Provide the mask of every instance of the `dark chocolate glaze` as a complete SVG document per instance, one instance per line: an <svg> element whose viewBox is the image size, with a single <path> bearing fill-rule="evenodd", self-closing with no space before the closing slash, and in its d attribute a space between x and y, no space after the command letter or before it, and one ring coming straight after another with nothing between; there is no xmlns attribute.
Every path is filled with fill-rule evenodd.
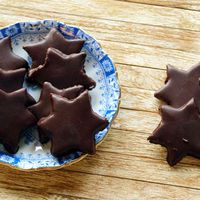
<svg viewBox="0 0 200 200"><path fill-rule="evenodd" d="M87 76L85 72L84 71L84 65L86 54L82 52L77 54L66 55L59 51L53 48L49 48L47 51L47 57L45 61L45 64L38 67L30 70L28 75L29 81L34 82L35 82L41 85L45 82L50 82L53 86L58 88L61 89L71 87L75 85L83 85L86 89L90 89L94 88L96 84L94 80Z"/></svg>
<svg viewBox="0 0 200 200"><path fill-rule="evenodd" d="M26 91L26 96L27 100L25 105L27 106L31 106L35 104L36 102L34 98Z"/></svg>
<svg viewBox="0 0 200 200"><path fill-rule="evenodd" d="M22 88L26 72L26 69L21 68L21 69L5 71L5 70L0 69L0 89L6 92L12 92L21 88Z"/></svg>
<svg viewBox="0 0 200 200"><path fill-rule="evenodd" d="M27 109L27 105L30 105L30 99L28 94L27 93L26 89L22 88L24 89L21 89L11 93L7 93L1 90L0 91L0 141L4 146L7 151L12 154L16 153L19 147L19 143L23 130L33 125L37 122L36 119L32 113Z"/></svg>
<svg viewBox="0 0 200 200"><path fill-rule="evenodd" d="M69 100L63 97L53 94L52 95L52 110L51 114L47 117L42 119L38 122L38 126L46 132L48 132L51 137L52 146L51 147L51 154L57 157L68 155L67 154L77 150L84 153L95 154L95 134L100 131L106 128L108 121L104 118L95 113L92 109L90 101L90 97L87 90L82 93L75 100Z"/></svg>
<svg viewBox="0 0 200 200"><path fill-rule="evenodd" d="M198 80L200 76L200 64L197 64L187 71L179 70L175 68L170 65L167 66L167 79L166 79L164 87L159 90L159 91L155 93L155 97L165 102L173 107L177 107L176 108L180 107L189 101L194 95L198 89L199 87Z"/></svg>
<svg viewBox="0 0 200 200"><path fill-rule="evenodd" d="M166 105L161 107L161 114L162 120L158 127L148 139L152 143L159 144L167 148L167 162L172 166L178 163L184 156L189 155L195 157L200 158L200 116L199 109L193 97L190 101L183 106L179 108L174 108L170 106Z"/></svg>
<svg viewBox="0 0 200 200"><path fill-rule="evenodd" d="M83 46L84 42L84 40L77 39L69 40L65 39L61 33L59 32L54 28L51 29L51 30L45 38L40 42L26 46L22 47L25 49L32 59L32 66L30 67L34 68L38 67L40 65L44 64L45 59L46 55L47 49L51 47L55 48L59 50L65 54L79 53L81 50Z"/></svg>
<svg viewBox="0 0 200 200"><path fill-rule="evenodd" d="M28 65L27 61L17 55L13 53L11 43L11 38L9 37L7 37L0 40L0 68L4 70L13 70L21 68L25 68L28 69Z"/></svg>
<svg viewBox="0 0 200 200"><path fill-rule="evenodd" d="M60 90L52 86L49 82L45 82L43 85L43 86L39 101L34 105L30 107L29 108L29 109L35 116L38 120L49 115L51 110L51 93L59 95L69 99L73 99L80 95L84 90L83 86L76 86L66 89L64 89ZM41 131L43 130L38 129L39 133L39 138L41 143L45 143L49 141L49 139L48 135L43 132ZM64 110L63 112L65 112Z"/></svg>

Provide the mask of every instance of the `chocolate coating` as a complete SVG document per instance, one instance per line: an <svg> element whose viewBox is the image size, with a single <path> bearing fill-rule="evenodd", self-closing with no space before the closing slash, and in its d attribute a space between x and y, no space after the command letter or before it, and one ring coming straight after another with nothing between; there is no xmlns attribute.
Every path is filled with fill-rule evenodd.
<svg viewBox="0 0 200 200"><path fill-rule="evenodd" d="M9 37L7 37L0 40L0 68L4 70L13 70L21 68L28 68L28 64L27 61L17 55L13 53L11 43L11 38Z"/></svg>
<svg viewBox="0 0 200 200"><path fill-rule="evenodd" d="M69 40L65 39L63 35L54 28L52 28L45 38L40 42L33 44L28 45L23 47L25 49L32 59L32 66L30 67L34 68L38 67L40 65L44 64L46 55L47 49L51 47L55 48L59 50L65 54L79 53L83 47L84 41L79 39Z"/></svg>
<svg viewBox="0 0 200 200"><path fill-rule="evenodd" d="M199 88L198 80L200 76L200 64L196 64L198 65L193 66L190 70L186 71L176 69L170 65L167 66L167 78L165 82L165 86L155 93L155 97L159 99L176 108L180 107L186 103L192 98Z"/></svg>
<svg viewBox="0 0 200 200"><path fill-rule="evenodd" d="M172 166L178 163L184 156L189 155L195 157L200 158L200 116L199 109L196 103L193 98L187 103L183 106L179 108L173 108L167 105L161 106L161 114L162 120L158 127L148 139L152 143L159 144L167 148L167 162Z"/></svg>
<svg viewBox="0 0 200 200"><path fill-rule="evenodd" d="M26 104L24 105L28 106L31 106L35 104L36 102L34 98L27 92L25 92L27 100L26 99Z"/></svg>
<svg viewBox="0 0 200 200"><path fill-rule="evenodd" d="M35 124L36 123L36 119L33 115L27 108L28 105L30 105L30 100L29 96L26 91L23 87L23 89L21 89L11 93L7 93L1 90L0 91L0 125L1 123L0 130L0 141L4 146L7 151L12 154L16 153L19 147L19 143L22 132L27 128Z"/></svg>
<svg viewBox="0 0 200 200"><path fill-rule="evenodd" d="M21 88L22 88L24 80L25 75L26 73L26 69L25 69L21 68L23 69L11 70L7 71L0 69L0 89L6 92L12 92Z"/></svg>
<svg viewBox="0 0 200 200"><path fill-rule="evenodd" d="M84 90L83 86L76 86L66 89L64 89L60 90L52 86L49 82L45 82L43 85L43 86L39 101L34 105L30 107L29 108L30 111L35 115L38 120L49 115L51 111L51 93L59 95L69 99L73 99L80 95ZM39 133L39 138L41 143L45 143L49 141L49 139L48 135L43 132L41 131L43 130L38 129Z"/></svg>
<svg viewBox="0 0 200 200"><path fill-rule="evenodd" d="M64 156L73 151L78 150L84 153L95 154L95 134L99 131L103 130L108 124L108 121L104 118L96 114L92 109L90 101L90 97L87 91L86 91L81 94L74 100L69 100L63 97L53 94L52 95L52 110L51 114L47 117L42 119L38 122L38 126L50 134L52 143L51 150L52 155L57 157Z"/></svg>
<svg viewBox="0 0 200 200"><path fill-rule="evenodd" d="M34 82L35 82L41 85L45 82L50 82L53 86L58 88L61 89L74 86L75 85L83 85L86 89L90 89L94 88L96 84L94 80L87 76L84 70L84 65L86 54L84 53L80 53L76 54L66 55L59 51L53 48L49 48L47 52L47 57L44 64L38 67L30 70L28 75L29 81Z"/></svg>

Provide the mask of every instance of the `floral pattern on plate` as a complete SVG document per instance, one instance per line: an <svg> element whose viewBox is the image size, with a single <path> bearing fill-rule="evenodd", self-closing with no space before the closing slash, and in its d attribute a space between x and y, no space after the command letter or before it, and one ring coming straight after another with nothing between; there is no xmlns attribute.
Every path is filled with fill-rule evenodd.
<svg viewBox="0 0 200 200"><path fill-rule="evenodd" d="M83 39L86 41L82 50L87 53L85 67L87 74L93 78L97 83L96 88L89 92L92 97L92 106L95 112L105 117L109 120L110 124L118 112L118 108L120 99L120 89L117 78L116 70L110 58L102 49L97 41L82 30L77 27L69 26L63 23L51 20L43 20L45 21L27 22L22 22L0 29L0 39L11 35L12 41L13 51L27 60L31 65L31 59L23 49L22 47L27 44L34 43L42 40L52 27L57 28L67 39L78 38ZM77 161L84 157L81 152L75 152L67 156L60 159L53 157L50 153L50 143L43 145L39 144L37 130L36 126L24 131L24 135L20 143L20 148L16 155L9 155L0 144L0 162L22 170L51 169L59 168ZM37 101L40 95L40 88L37 86L30 86L25 81L24 85L28 90L28 91ZM110 125L105 129L96 134L95 139L97 144L101 142L107 134L110 127Z"/></svg>

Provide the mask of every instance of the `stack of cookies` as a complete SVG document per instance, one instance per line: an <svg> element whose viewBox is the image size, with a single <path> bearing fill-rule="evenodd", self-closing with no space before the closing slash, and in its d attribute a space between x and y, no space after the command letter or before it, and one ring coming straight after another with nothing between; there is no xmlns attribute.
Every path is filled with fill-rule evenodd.
<svg viewBox="0 0 200 200"><path fill-rule="evenodd" d="M179 70L170 65L167 66L167 76L164 87L155 93L155 97L163 101L169 105L160 106L160 111L162 120L159 125L153 133L148 139L152 143L159 144L167 148L167 159L168 163L172 166L178 163L184 156L189 155L195 157L200 158L200 86L199 82L200 74L200 64L197 64L187 71Z"/></svg>
<svg viewBox="0 0 200 200"><path fill-rule="evenodd" d="M0 40L0 48L1 52L0 57L0 121L1 125L0 130L0 141L8 152L12 154L16 153L19 147L19 142L22 136L24 130L33 125L37 125L38 129L40 142L43 144L51 140L51 154L57 157L64 156L74 151L79 151L92 154L95 153L95 134L108 126L108 121L93 111L91 105L91 98L88 91L94 88L96 84L94 80L87 75L84 66L86 55L84 52L80 52L85 42L79 39L69 40L65 39L59 31L53 28L43 40L37 43L31 44L23 47L32 59L31 68L26 61L12 52L11 41L10 37ZM38 103L27 93L26 89L22 88L24 79L27 73L27 81L31 84L36 84L40 86L42 90Z"/></svg>

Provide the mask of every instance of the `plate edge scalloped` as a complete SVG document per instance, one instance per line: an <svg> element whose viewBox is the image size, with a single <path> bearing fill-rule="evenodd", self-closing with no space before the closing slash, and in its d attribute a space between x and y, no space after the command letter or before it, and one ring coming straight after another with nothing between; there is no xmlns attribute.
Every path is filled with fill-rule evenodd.
<svg viewBox="0 0 200 200"><path fill-rule="evenodd" d="M33 23L49 21L53 21L64 25L78 29L82 31L88 35L98 43L102 50L108 57L112 63L115 71L116 79L118 84L119 90L118 103L117 108L113 117L110 123L110 126L107 132L101 141L100 141L96 144L96 148L98 148L104 140L105 140L109 133L112 125L119 112L119 110L121 102L121 88L120 86L118 72L115 66L115 64L109 55L105 53L105 52L102 48L100 43L92 36L86 33L88 32L83 29L76 26L70 25L67 24L62 22L50 19L46 19L44 20L29 21L28 23ZM0 161L0 165L7 166L13 169L19 170L20 171L24 171L28 172L33 171L51 171L59 169L66 167L68 167L76 163L77 163L83 159L88 156L88 154L84 154L79 157L69 162L70 163L63 164L59 166L44 167L38 168L33 168L27 169L18 167L5 162ZM26 23L28 22L21 21L23 22L17 22L0 28L0 30L5 29L20 23Z"/></svg>

